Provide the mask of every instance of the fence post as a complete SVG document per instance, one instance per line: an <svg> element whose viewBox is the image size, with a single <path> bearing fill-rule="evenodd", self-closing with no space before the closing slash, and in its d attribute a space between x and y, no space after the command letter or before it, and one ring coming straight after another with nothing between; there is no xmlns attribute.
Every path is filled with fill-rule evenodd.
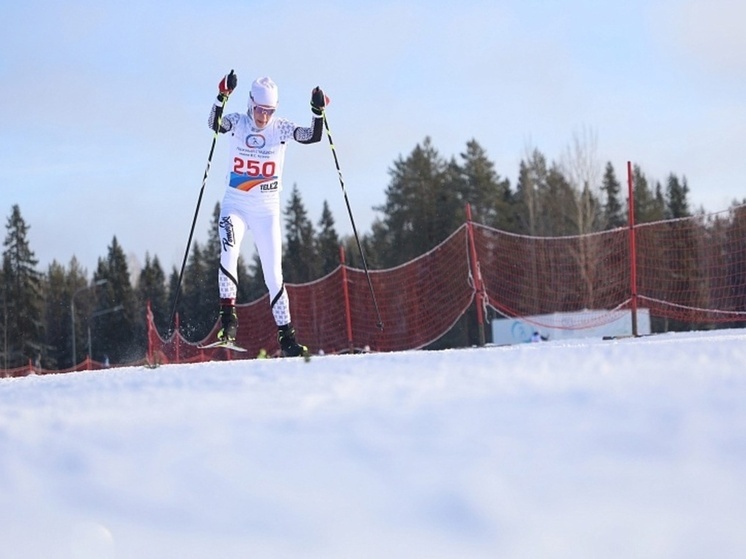
<svg viewBox="0 0 746 559"><path fill-rule="evenodd" d="M180 342L181 338L180 333L180 319L178 311L175 316L175 328L174 332L175 354L175 363L181 363L180 356Z"/></svg>
<svg viewBox="0 0 746 559"><path fill-rule="evenodd" d="M474 237L471 209L471 205L467 203L466 207L467 225L470 253L471 271L474 282L476 294L476 301L477 319L479 334L479 345L484 346L486 342L484 323L484 295L480 267L477 259L477 255Z"/></svg>
<svg viewBox="0 0 746 559"><path fill-rule="evenodd" d="M351 312L349 298L349 294L346 263L344 247L340 244L339 248L341 269L343 294L345 309L346 323L348 347L351 353L354 351L354 346L352 329Z"/></svg>
<svg viewBox="0 0 746 559"><path fill-rule="evenodd" d="M637 311L638 299L637 287L636 244L636 238L634 204L634 183L631 160L627 162L628 186L628 210L630 269L631 316L632 326L632 336L638 337Z"/></svg>
<svg viewBox="0 0 746 559"><path fill-rule="evenodd" d="M146 311L147 333L147 345L146 362L153 364L154 362L154 333L153 331L155 328L150 299L148 299L146 303Z"/></svg>

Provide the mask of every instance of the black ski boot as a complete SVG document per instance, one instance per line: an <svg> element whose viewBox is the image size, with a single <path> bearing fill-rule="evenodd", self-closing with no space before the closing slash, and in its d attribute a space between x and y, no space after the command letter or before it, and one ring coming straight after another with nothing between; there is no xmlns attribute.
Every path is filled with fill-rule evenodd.
<svg viewBox="0 0 746 559"><path fill-rule="evenodd" d="M299 356L308 357L308 348L305 346L297 342L295 336L295 330L291 324L278 327L278 340L283 357L297 357Z"/></svg>
<svg viewBox="0 0 746 559"><path fill-rule="evenodd" d="M230 304L222 304L221 306L220 315L222 326L217 335L217 340L231 343L235 342L238 324L237 316L234 305Z"/></svg>

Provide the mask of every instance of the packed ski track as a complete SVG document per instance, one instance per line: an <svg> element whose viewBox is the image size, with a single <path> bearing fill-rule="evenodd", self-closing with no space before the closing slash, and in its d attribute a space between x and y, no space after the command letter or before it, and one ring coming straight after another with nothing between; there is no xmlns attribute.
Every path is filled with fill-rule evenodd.
<svg viewBox="0 0 746 559"><path fill-rule="evenodd" d="M0 558L9 559L317 558L322 559L665 558L746 557L746 333L745 329L658 335L609 341L593 339L442 351L314 357L309 363L299 359L235 361L84 372L0 380Z"/></svg>

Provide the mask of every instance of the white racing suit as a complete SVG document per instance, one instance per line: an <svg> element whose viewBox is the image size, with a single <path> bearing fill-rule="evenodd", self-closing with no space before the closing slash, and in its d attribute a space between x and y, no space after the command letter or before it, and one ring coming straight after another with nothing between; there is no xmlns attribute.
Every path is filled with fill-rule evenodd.
<svg viewBox="0 0 746 559"><path fill-rule="evenodd" d="M315 117L311 127L300 127L286 119L273 116L265 128L258 129L249 114L231 113L223 117L219 132L230 135L229 170L219 221L219 234L221 242L221 254L218 275L221 302L227 300L235 301L237 290L237 266L241 242L248 228L252 232L270 297L272 314L277 325L283 326L292 322L288 297L284 285L282 267L282 238L280 197L284 159L287 142L291 140L304 144L319 142L322 134L323 118ZM213 130L222 105L218 101L212 108L207 124Z"/></svg>

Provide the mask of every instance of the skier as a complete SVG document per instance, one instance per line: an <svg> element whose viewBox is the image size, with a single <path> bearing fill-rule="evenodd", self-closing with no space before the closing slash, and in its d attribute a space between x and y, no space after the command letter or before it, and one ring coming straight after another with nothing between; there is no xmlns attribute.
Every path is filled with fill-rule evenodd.
<svg viewBox="0 0 746 559"><path fill-rule="evenodd" d="M241 243L247 228L252 231L271 303L271 311L278 328L278 340L283 356L308 356L308 348L297 342L295 329L292 324L288 295L283 282L280 210L280 196L285 149L290 139L302 144L311 144L321 141L323 126L323 111L328 101L320 87L313 89L311 97L312 123L310 127L301 127L286 119L275 116L278 103L278 87L269 77L261 77L252 82L247 113L230 113L220 119L224 104L237 85L237 75L232 71L219 82L219 95L209 114L208 125L214 132L220 122L219 133L230 133L229 170L219 221L219 234L221 242L220 266L218 271L221 327L217 335L218 340L233 344L236 337L238 322L235 306L237 290L237 265Z"/></svg>

